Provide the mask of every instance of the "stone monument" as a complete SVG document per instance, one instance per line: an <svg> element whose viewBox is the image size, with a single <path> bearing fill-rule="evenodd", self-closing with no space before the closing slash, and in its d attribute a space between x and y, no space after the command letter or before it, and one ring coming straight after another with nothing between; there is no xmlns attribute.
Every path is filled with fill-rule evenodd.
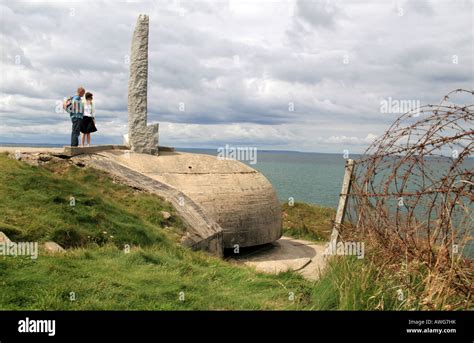
<svg viewBox="0 0 474 343"><path fill-rule="evenodd" d="M159 125L155 124L147 126L147 97L148 63L148 46L149 24L149 16L141 14L138 18L135 30L133 34L132 40L130 60L130 74L128 88L128 119L129 129L128 136L125 137L125 144L129 146L131 150L140 153L145 153L154 155L158 155L158 135Z"/></svg>

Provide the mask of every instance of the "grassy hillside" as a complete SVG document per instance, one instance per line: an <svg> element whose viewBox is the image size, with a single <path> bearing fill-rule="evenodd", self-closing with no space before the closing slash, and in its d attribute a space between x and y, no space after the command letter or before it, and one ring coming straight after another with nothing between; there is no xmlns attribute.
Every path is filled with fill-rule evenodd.
<svg viewBox="0 0 474 343"><path fill-rule="evenodd" d="M184 229L170 205L159 198L113 182L106 174L90 169L77 168L66 163L49 165L45 167L34 167L0 154L0 229L14 241L40 241L54 240L69 249L65 255L41 255L35 260L25 257L0 256L0 309L202 309L279 309L283 310L302 309L312 310L325 309L397 309L402 305L396 301L396 286L382 277L374 267L365 262L348 258L338 258L332 260L325 275L317 282L311 282L292 272L275 275L261 274L250 268L218 259L202 252L193 252L179 245L178 240ZM324 238L329 216L325 214L315 218L312 209L299 204L292 209L285 209L294 226L291 230L302 237ZM309 231L299 233L296 223L298 217L303 218ZM166 221L160 213L163 209L170 212L172 217ZM131 252L124 251L124 244L132 245ZM75 206L71 206L71 197L75 198Z"/></svg>
<svg viewBox="0 0 474 343"><path fill-rule="evenodd" d="M160 213L161 210L172 212L171 206L153 196L116 184L102 172L72 167L67 164L53 164L45 168L32 167L24 163L11 160L2 154L0 161L0 229L13 240L23 240L38 241L53 240L67 248L84 246L90 244L104 245L108 242L122 247L124 243L145 246L164 240L164 235L157 227L167 226L171 227L170 231L180 231L183 227L175 215L166 221Z"/></svg>

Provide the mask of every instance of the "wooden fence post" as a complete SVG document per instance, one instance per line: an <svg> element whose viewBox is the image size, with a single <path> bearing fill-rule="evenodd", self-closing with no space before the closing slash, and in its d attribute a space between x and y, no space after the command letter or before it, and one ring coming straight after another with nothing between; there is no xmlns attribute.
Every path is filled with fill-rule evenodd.
<svg viewBox="0 0 474 343"><path fill-rule="evenodd" d="M334 224L332 233L331 234L331 239L330 243L332 248L336 246L339 234L339 231L344 219L346 207L347 205L348 195L350 191L351 182L354 165L354 161L351 159L347 159L345 166L345 170L342 187Z"/></svg>

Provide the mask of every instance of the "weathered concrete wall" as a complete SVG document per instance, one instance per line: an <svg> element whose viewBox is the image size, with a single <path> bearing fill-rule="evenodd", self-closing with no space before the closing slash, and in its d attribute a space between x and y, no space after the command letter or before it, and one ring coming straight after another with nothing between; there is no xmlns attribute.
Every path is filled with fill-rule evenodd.
<svg viewBox="0 0 474 343"><path fill-rule="evenodd" d="M110 151L103 154L110 159L181 191L202 208L208 216L218 224L223 230L223 240L225 248L232 248L236 245L245 247L268 243L278 240L281 236L282 232L281 206L270 182L259 172L238 161L228 160L220 160L213 156L197 154L162 152L159 157L142 154L131 153L127 154L116 151Z"/></svg>
<svg viewBox="0 0 474 343"><path fill-rule="evenodd" d="M140 15L137 20L136 28L133 34L130 59L130 74L128 88L128 108L129 130L128 138L131 149L137 152L152 154L158 154L158 136L159 124L147 126L147 98L148 64L148 49L149 17L146 15Z"/></svg>

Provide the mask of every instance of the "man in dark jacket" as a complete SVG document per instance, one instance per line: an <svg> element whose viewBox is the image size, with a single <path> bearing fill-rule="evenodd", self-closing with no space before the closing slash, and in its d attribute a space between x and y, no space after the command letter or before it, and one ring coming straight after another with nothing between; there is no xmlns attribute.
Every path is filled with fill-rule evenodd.
<svg viewBox="0 0 474 343"><path fill-rule="evenodd" d="M84 107L82 98L85 94L85 90L82 86L77 89L77 94L72 99L72 111L70 114L70 116L72 123L71 146L76 147L79 145L79 141L80 131L83 119Z"/></svg>

